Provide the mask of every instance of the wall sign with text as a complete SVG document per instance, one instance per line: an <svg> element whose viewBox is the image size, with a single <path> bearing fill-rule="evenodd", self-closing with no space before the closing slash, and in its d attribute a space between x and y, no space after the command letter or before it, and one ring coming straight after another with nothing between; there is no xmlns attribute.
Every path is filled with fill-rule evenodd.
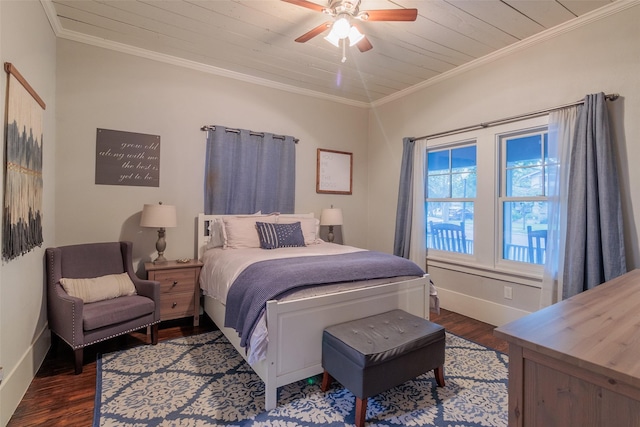
<svg viewBox="0 0 640 427"><path fill-rule="evenodd" d="M98 128L96 142L96 161L95 184L136 186L159 187L160 157L160 136L145 134L112 130Z"/></svg>
<svg viewBox="0 0 640 427"><path fill-rule="evenodd" d="M352 153L322 149L317 149L317 168L316 193L343 194L349 195L352 194Z"/></svg>

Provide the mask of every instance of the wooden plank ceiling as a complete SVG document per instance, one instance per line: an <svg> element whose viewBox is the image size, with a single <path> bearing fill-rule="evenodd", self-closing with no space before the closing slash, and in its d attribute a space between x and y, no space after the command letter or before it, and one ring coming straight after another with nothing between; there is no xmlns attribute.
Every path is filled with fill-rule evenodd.
<svg viewBox="0 0 640 427"><path fill-rule="evenodd" d="M64 38L122 44L254 78L357 103L370 103L412 86L608 4L611 0L363 0L360 10L408 8L419 9L416 22L359 22L360 29L372 43L373 49L363 53L355 47L347 48L346 62L341 63L342 51L324 40L324 33L303 44L294 42L296 38L331 18L325 14L278 0L43 0L53 6L49 19L57 19L54 26ZM324 0L316 0L317 4L328 5Z"/></svg>

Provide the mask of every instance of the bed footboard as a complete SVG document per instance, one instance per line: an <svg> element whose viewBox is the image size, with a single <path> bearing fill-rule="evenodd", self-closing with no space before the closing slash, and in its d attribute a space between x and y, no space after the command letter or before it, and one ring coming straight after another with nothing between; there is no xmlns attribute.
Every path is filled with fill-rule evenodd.
<svg viewBox="0 0 640 427"><path fill-rule="evenodd" d="M251 366L265 384L265 409L269 410L277 407L277 388L322 373L321 356L322 331L328 326L396 309L401 309L415 315L428 319L429 313L429 280L428 276L313 297L280 302L274 300L267 303L267 324L269 340L266 359ZM239 346L239 339L236 331L224 327L224 306L211 298L205 298L205 311L246 360L245 350Z"/></svg>

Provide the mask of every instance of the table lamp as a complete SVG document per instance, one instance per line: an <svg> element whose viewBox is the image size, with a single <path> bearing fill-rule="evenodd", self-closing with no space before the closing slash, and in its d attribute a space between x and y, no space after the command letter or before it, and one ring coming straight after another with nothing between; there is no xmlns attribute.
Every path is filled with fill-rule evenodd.
<svg viewBox="0 0 640 427"><path fill-rule="evenodd" d="M140 226L145 227L151 227L158 228L158 239L156 243L156 249L158 253L158 257L153 262L154 264L166 262L167 261L163 254L166 248L165 231L166 228L175 227L177 226L176 209L174 205L163 205L161 201L159 204L145 204L142 211Z"/></svg>
<svg viewBox="0 0 640 427"><path fill-rule="evenodd" d="M333 208L333 204L332 207L323 209L321 213L320 225L329 226L329 232L327 237L329 243L333 243L334 239L333 227L337 225L343 225L343 219L342 210L339 208Z"/></svg>

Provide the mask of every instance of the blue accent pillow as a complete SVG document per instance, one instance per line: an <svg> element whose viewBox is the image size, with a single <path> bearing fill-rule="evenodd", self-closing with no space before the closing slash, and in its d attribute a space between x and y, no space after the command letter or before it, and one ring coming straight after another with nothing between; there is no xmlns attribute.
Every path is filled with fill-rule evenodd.
<svg viewBox="0 0 640 427"><path fill-rule="evenodd" d="M256 222L260 243L261 249L273 249L287 247L305 247L305 242L301 227L301 223L297 222L289 224L268 223L262 222Z"/></svg>

